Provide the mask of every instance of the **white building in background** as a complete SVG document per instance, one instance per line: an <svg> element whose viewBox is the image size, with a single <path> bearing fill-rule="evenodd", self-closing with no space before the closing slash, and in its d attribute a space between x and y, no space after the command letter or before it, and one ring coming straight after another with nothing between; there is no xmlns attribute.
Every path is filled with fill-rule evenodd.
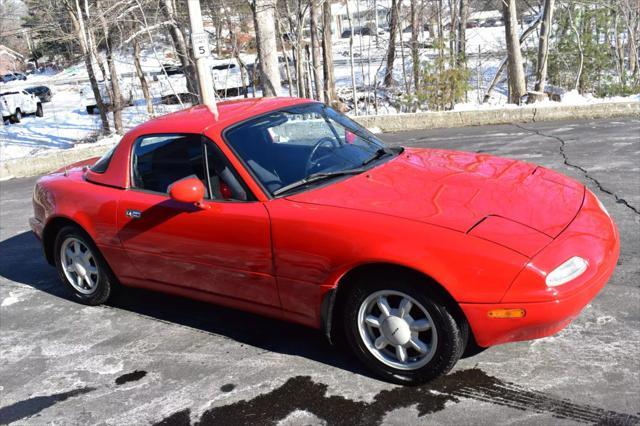
<svg viewBox="0 0 640 426"><path fill-rule="evenodd" d="M373 31L375 24L374 6L375 6L378 19L378 29L388 29L389 25L391 2L390 0L378 0L374 2L373 0L349 0L349 10L351 15L353 27L356 28L368 27ZM342 33L350 28L347 16L347 9L346 2L337 2L331 4L331 10L333 22L332 26L332 30L335 37L339 38Z"/></svg>
<svg viewBox="0 0 640 426"><path fill-rule="evenodd" d="M479 11L470 13L467 20L468 24L475 26L495 26L502 25L502 13L497 10L490 10L486 11Z"/></svg>
<svg viewBox="0 0 640 426"><path fill-rule="evenodd" d="M4 45L0 45L0 74L3 74L14 71L22 71L26 65L24 56L17 52L11 49Z"/></svg>

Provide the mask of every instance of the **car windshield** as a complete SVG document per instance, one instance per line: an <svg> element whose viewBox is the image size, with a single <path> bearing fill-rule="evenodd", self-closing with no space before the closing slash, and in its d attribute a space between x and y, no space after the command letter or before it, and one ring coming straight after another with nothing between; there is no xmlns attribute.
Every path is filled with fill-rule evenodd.
<svg viewBox="0 0 640 426"><path fill-rule="evenodd" d="M348 118L321 104L313 103L272 112L234 126L225 132L225 139L256 178L270 193L277 196L285 193L308 188L321 182L351 174L359 173L392 156L398 151L385 148L384 144L370 132Z"/></svg>

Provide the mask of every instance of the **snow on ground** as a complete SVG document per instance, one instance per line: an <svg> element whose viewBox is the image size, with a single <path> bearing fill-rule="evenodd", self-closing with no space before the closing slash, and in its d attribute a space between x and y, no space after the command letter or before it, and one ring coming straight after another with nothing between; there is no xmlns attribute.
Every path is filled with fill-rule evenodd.
<svg viewBox="0 0 640 426"><path fill-rule="evenodd" d="M27 81L0 84L0 90L41 85L47 85L55 92L52 102L44 104L44 118L25 117L20 124L0 126L0 162L18 158L24 158L53 150L65 150L83 142L93 142L100 128L99 115L87 115L80 91L88 88L87 73L83 63L79 63L58 73L47 73L30 75ZM488 103L482 104L482 98L504 55L504 26L467 29L467 51L469 68L471 72L470 89L467 93L466 101L455 106L456 111L504 108L519 108L514 105L506 105L506 88L504 82L500 82ZM141 51L141 64L151 86L156 116L180 109L180 105L160 105L160 97L169 93L186 91L186 80L181 76L173 76L168 79L162 74L162 64L175 62L170 45L158 38L153 46L148 46ZM383 81L389 33L380 34L376 43L376 36L355 36L353 45L355 66L354 73L359 96L364 97L363 87ZM129 129L149 119L136 75L131 49L124 49L115 56L116 65L124 88L132 88L135 100L133 106L125 108L123 114L124 128ZM334 70L338 92L350 99L351 75L348 38L336 38L333 45L334 59ZM412 73L409 46L411 33L402 33L402 42L397 45L393 75L400 88L405 77L410 80ZM640 101L640 95L600 99L580 95L575 90L563 94L562 105L578 105L608 101ZM419 55L425 64L437 56L436 48L422 48ZM387 102L380 101L378 114L398 114L397 110ZM252 64L255 60L255 54L242 54L243 63ZM428 31L419 35L419 41L426 43L432 40ZM532 34L527 43L534 47L538 41L536 35ZM555 102L547 101L533 106L550 105L559 105ZM106 139L105 143L114 143L117 138ZM288 95L288 89L285 85L282 92ZM406 59L406 64L403 70L403 54ZM369 103L369 113L375 113Z"/></svg>
<svg viewBox="0 0 640 426"><path fill-rule="evenodd" d="M0 160L4 161L15 158L31 156L41 151L51 149L63 149L73 147L77 142L87 138L99 130L99 124L95 117L87 115L83 105L78 91L71 89L64 89L54 94L51 102L43 104L44 117L40 118L33 116L24 117L20 124L6 125L0 128Z"/></svg>
<svg viewBox="0 0 640 426"><path fill-rule="evenodd" d="M31 116L23 117L22 123L0 126L0 162L18 158L30 157L46 151L58 149L68 149L79 143L86 142L93 142L100 129L100 115L88 115L80 92L80 86L74 85L63 85L56 90L51 102L43 104L44 114L42 118ZM125 108L123 112L123 124L127 130L149 119L145 105L143 100L136 100L133 106ZM180 109L180 105L159 105L154 105L156 115L162 115Z"/></svg>

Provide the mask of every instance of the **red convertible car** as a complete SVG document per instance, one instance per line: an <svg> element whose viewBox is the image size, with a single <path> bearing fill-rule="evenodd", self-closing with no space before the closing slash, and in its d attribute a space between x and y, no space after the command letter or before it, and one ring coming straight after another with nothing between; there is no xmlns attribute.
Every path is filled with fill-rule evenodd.
<svg viewBox="0 0 640 426"><path fill-rule="evenodd" d="M556 172L533 164L481 154L433 149L389 148L364 128L323 104L303 99L279 98L221 102L217 119L206 107L200 106L152 120L128 132L116 147L99 159L81 163L41 178L34 187L32 229L43 242L44 254L78 302L94 305L105 302L116 285L142 287L262 314L322 329L330 339L344 338L360 360L381 377L397 383L421 383L448 372L465 352L503 343L549 336L567 326L604 286L614 270L619 253L618 229L601 203L585 186Z"/></svg>

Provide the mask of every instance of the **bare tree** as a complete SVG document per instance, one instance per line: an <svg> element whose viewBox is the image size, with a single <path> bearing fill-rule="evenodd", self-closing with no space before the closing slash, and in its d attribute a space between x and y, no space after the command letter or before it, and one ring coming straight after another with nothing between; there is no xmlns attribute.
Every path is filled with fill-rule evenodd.
<svg viewBox="0 0 640 426"><path fill-rule="evenodd" d="M349 49L350 63L351 82L352 86L352 91L354 106L354 111L357 116L358 114L358 103L356 85L354 65L353 42L354 30L352 18L348 0L344 3L346 4L346 9L347 17L350 29Z"/></svg>
<svg viewBox="0 0 640 426"><path fill-rule="evenodd" d="M263 95L269 97L278 96L281 91L280 73L278 63L275 23L275 14L276 4L275 0L254 0L250 4L253 14L256 36L256 41L260 73Z"/></svg>
<svg viewBox="0 0 640 426"><path fill-rule="evenodd" d="M124 130L122 120L122 111L123 107L122 102L122 97L119 80L113 57L114 35L110 28L104 13L100 8L101 2L96 0L96 4L100 22L105 39L106 53L106 58L110 76L111 102L114 118L114 126L117 134L123 134ZM85 0L85 6L88 11L88 0Z"/></svg>
<svg viewBox="0 0 640 426"><path fill-rule="evenodd" d="M324 103L323 79L322 74L321 52L319 32L319 27L318 23L320 18L321 13L320 0L310 0L310 21L311 43L313 74L313 78L315 85L315 98Z"/></svg>
<svg viewBox="0 0 640 426"><path fill-rule="evenodd" d="M190 93L198 95L199 91L196 82L195 71L190 59L186 41L184 35L178 26L178 21L172 0L161 0L161 5L160 9L166 19L169 23L169 33L175 47L177 55L186 78L187 85L187 89Z"/></svg>
<svg viewBox="0 0 640 426"><path fill-rule="evenodd" d="M411 40L411 52L413 71L413 77L414 89L417 91L420 86L420 64L418 40L418 3L417 5L418 0L410 0Z"/></svg>
<svg viewBox="0 0 640 426"><path fill-rule="evenodd" d="M284 59L284 63L285 69L288 85L289 96L293 97L293 79L290 67L290 63L287 49L285 39L282 33L280 20L278 11L276 10L275 16L276 18L276 28L277 36L280 42Z"/></svg>
<svg viewBox="0 0 640 426"><path fill-rule="evenodd" d="M579 53L579 61L578 70L576 74L574 89L577 90L579 86L582 79L582 73L584 65L584 51L581 38L580 33L574 21L572 8L569 6L567 6L567 10L570 26L574 33L576 37L577 45Z"/></svg>
<svg viewBox="0 0 640 426"><path fill-rule="evenodd" d="M521 48L518 38L516 0L503 0L503 17L505 24L505 32L507 52L507 60L509 99L510 103L520 104L522 99L526 94L526 88Z"/></svg>
<svg viewBox="0 0 640 426"><path fill-rule="evenodd" d="M387 67L385 71L384 80L384 85L390 88L393 84L393 68L396 54L395 47L396 37L398 26L398 11L397 0L391 0L391 15L390 22L389 43L387 51L386 60Z"/></svg>
<svg viewBox="0 0 640 426"><path fill-rule="evenodd" d="M540 30L538 48L536 72L536 80L534 89L536 93L530 94L530 99L533 101L545 99L544 91L547 77L548 54L549 50L549 36L552 28L553 18L553 13L555 0L544 0L544 8L542 22Z"/></svg>
<svg viewBox="0 0 640 426"><path fill-rule="evenodd" d="M466 67L466 29L468 17L469 9L469 0L459 0L459 15L458 26L457 51L457 62L458 66Z"/></svg>
<svg viewBox="0 0 640 426"><path fill-rule="evenodd" d="M323 4L323 26L322 30L323 34L322 42L323 60L323 75L324 77L325 101L329 106L336 98L335 79L333 65L332 36L331 15L331 4L329 0L325 0Z"/></svg>
<svg viewBox="0 0 640 426"><path fill-rule="evenodd" d="M134 65L136 70L136 74L140 82L147 109L149 116L154 116L154 111L152 98L150 94L149 86L142 68L140 61L140 48L139 43L136 38L133 43L134 43Z"/></svg>
<svg viewBox="0 0 640 426"><path fill-rule="evenodd" d="M111 133L106 106L103 101L99 85L96 78L92 62L92 56L89 47L88 37L85 26L85 22L82 10L80 6L79 0L63 0L63 4L67 11L70 19L76 32L90 83L91 88L99 110L102 126L102 133L107 135Z"/></svg>
<svg viewBox="0 0 640 426"><path fill-rule="evenodd" d="M483 99L483 103L488 102L491 97L494 90L500 80L502 74L506 68L507 62L507 57L501 63L488 88ZM526 29L520 37L519 40L520 45L522 45L530 35L534 33L540 22L540 19L537 19Z"/></svg>

